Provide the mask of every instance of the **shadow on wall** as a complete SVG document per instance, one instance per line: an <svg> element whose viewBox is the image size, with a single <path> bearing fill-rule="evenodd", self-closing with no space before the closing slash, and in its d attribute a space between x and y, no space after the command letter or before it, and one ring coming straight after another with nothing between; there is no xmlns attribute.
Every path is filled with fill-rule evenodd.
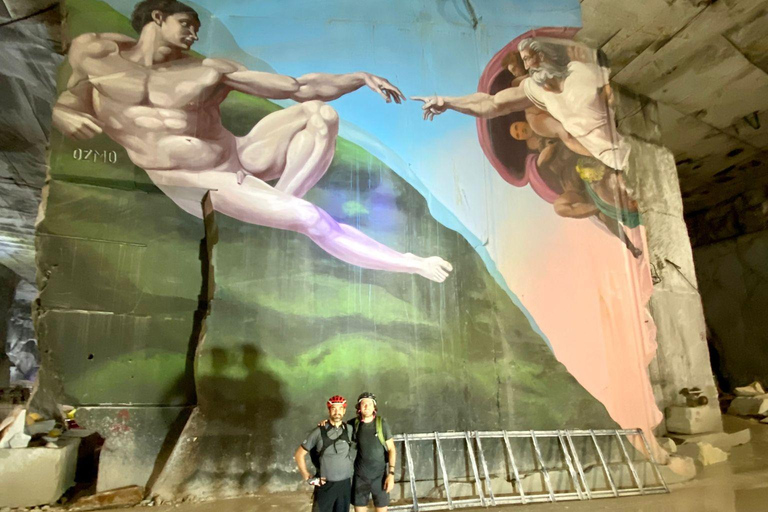
<svg viewBox="0 0 768 512"><path fill-rule="evenodd" d="M235 349L212 348L199 353L198 372L201 367L207 369L197 379L198 407L191 416L180 441L186 446L179 446L166 466L168 470L160 476L154 489L161 498L169 492L175 496L195 494L202 489L207 496L231 496L258 489L270 480L275 463L275 450L272 441L276 436L275 423L286 414L282 383L263 365L263 352L252 344L244 344Z"/></svg>

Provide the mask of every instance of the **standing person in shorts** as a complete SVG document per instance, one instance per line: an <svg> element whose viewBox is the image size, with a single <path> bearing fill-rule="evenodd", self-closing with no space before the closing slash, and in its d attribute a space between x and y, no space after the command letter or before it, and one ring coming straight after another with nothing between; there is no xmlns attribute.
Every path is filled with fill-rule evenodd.
<svg viewBox="0 0 768 512"><path fill-rule="evenodd" d="M352 492L352 503L356 512L366 512L368 503L372 497L376 512L386 512L389 501L389 493L394 487L394 480L396 457L396 451L391 430L387 422L377 414L377 406L375 394L368 392L364 392L359 397L357 403L357 418L350 422L354 428L353 440L357 445L357 456L354 463L354 472Z"/></svg>
<svg viewBox="0 0 768 512"><path fill-rule="evenodd" d="M356 451L353 441L354 429L353 424L343 422L347 401L342 397L336 394L327 401L329 416L328 421L312 430L295 452L295 459L303 479L310 485L314 487L312 512L349 512L351 493L351 481ZM306 456L309 452L317 471L314 477L307 469Z"/></svg>

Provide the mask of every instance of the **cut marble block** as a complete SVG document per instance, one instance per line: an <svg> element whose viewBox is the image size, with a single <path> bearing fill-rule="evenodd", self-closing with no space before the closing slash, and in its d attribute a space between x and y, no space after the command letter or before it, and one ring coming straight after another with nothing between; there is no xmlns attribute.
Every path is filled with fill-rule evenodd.
<svg viewBox="0 0 768 512"><path fill-rule="evenodd" d="M711 406L692 407L678 406L672 406L667 408L666 413L666 427L669 432L684 434L695 434L717 432L723 431L721 414L719 408Z"/></svg>
<svg viewBox="0 0 768 512"><path fill-rule="evenodd" d="M0 449L0 480L3 490L0 494L0 507L30 507L55 503L75 482L75 476L79 439L60 440L57 448L40 447L11 449Z"/></svg>

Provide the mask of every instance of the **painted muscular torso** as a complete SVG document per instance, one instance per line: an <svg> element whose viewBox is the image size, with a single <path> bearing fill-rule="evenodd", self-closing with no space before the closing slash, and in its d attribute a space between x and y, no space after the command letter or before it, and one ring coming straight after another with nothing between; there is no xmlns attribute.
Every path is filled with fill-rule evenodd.
<svg viewBox="0 0 768 512"><path fill-rule="evenodd" d="M121 56L121 48L113 42L100 42L91 44L87 57L82 61L82 71L87 74L93 87L92 105L97 118L104 123L104 132L124 147L135 164L147 170L225 170L236 155L234 136L221 126L219 106L230 90L222 82L223 74L237 69L226 62L189 58L146 67L130 61Z"/></svg>

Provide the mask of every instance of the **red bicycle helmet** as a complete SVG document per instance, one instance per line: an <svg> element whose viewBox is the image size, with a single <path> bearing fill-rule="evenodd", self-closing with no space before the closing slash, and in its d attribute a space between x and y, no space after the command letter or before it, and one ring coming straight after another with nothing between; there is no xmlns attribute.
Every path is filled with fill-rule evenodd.
<svg viewBox="0 0 768 512"><path fill-rule="evenodd" d="M333 395L327 402L327 407L329 408L333 405L339 404L345 406L346 406L347 402L347 400L343 397L339 395Z"/></svg>

